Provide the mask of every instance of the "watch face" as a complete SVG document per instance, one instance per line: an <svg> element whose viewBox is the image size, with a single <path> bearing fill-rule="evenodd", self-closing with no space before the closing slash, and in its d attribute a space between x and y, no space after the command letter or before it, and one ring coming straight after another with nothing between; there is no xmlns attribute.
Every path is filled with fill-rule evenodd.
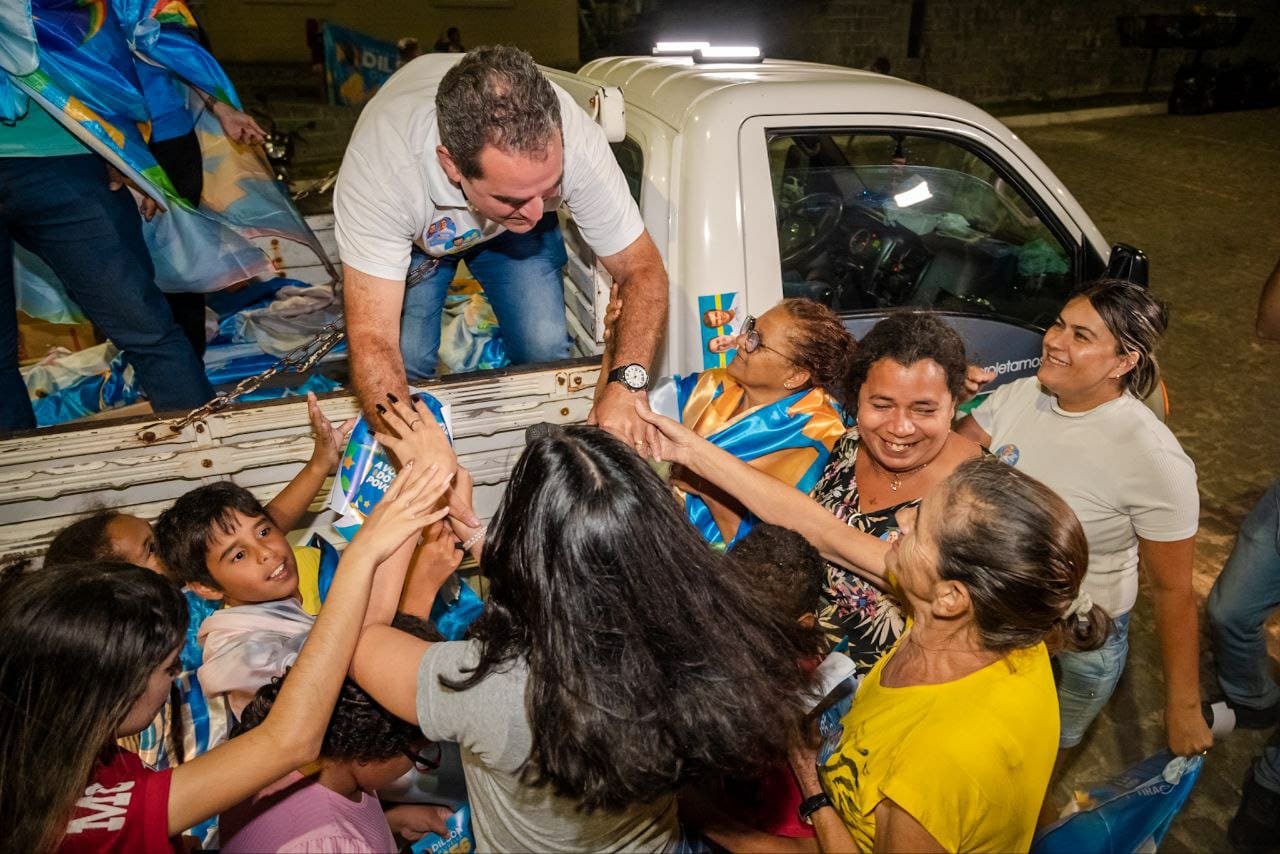
<svg viewBox="0 0 1280 854"><path fill-rule="evenodd" d="M648 382L648 376L646 370L640 365L634 363L623 368L622 379L625 385L634 389L640 389L646 387Z"/></svg>

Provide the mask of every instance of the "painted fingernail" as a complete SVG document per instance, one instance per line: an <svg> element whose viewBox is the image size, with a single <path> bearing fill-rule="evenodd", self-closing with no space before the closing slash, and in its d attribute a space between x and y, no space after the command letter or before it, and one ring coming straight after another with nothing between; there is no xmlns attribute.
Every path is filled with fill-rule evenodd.
<svg viewBox="0 0 1280 854"><path fill-rule="evenodd" d="M397 397L388 391L387 395L388 399L390 399L393 404L399 402Z"/></svg>
<svg viewBox="0 0 1280 854"><path fill-rule="evenodd" d="M385 415L387 411L383 405L379 403L374 405L376 410L379 414Z"/></svg>

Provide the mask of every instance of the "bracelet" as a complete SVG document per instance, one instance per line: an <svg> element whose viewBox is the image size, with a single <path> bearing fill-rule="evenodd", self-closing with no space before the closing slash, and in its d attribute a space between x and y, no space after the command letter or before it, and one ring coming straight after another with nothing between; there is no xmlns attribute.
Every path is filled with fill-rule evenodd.
<svg viewBox="0 0 1280 854"><path fill-rule="evenodd" d="M832 802L825 792L820 793L809 797L804 800L799 807L798 812L800 820L807 825L813 825L812 814L821 808L833 806Z"/></svg>
<svg viewBox="0 0 1280 854"><path fill-rule="evenodd" d="M467 551L484 537L487 532L487 527L482 524L479 529L466 540L463 542L461 547L463 551Z"/></svg>

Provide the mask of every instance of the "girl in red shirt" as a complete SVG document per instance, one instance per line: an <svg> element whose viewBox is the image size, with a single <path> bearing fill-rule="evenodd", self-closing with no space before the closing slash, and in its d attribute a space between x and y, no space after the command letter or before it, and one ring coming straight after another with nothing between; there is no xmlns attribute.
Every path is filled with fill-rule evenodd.
<svg viewBox="0 0 1280 854"><path fill-rule="evenodd" d="M448 511L435 507L448 486L457 461L433 418L427 417L415 436L417 452L347 549L325 605L267 719L260 726L176 768L149 772L136 757L115 747L116 739L138 733L154 718L168 696L186 626L187 608L178 589L155 573L127 564L96 562L9 573L0 579L0 824L10 851L180 851L181 832L237 803L316 757L370 601L374 570L390 557L407 562L410 550L399 547ZM378 588L372 597L397 602L401 591Z"/></svg>

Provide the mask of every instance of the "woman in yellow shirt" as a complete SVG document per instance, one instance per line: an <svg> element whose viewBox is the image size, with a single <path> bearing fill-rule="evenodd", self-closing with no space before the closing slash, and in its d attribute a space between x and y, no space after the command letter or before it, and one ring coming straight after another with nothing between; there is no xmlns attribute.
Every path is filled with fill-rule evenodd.
<svg viewBox="0 0 1280 854"><path fill-rule="evenodd" d="M805 799L800 813L814 824L821 851L1027 851L1057 753L1058 709L1047 647L1092 648L1102 644L1110 619L1096 608L1081 616L1072 607L1087 567L1088 545L1078 519L1060 497L1038 481L990 457L967 461L928 492L917 510L898 514L902 536L884 548L868 535L827 520L810 498L768 483L666 419L642 413L663 434L654 455L684 463L733 494L768 521L775 515L809 538L822 553L889 587L909 617L908 630L865 678L839 731L829 736L821 751L797 750L791 759Z"/></svg>

